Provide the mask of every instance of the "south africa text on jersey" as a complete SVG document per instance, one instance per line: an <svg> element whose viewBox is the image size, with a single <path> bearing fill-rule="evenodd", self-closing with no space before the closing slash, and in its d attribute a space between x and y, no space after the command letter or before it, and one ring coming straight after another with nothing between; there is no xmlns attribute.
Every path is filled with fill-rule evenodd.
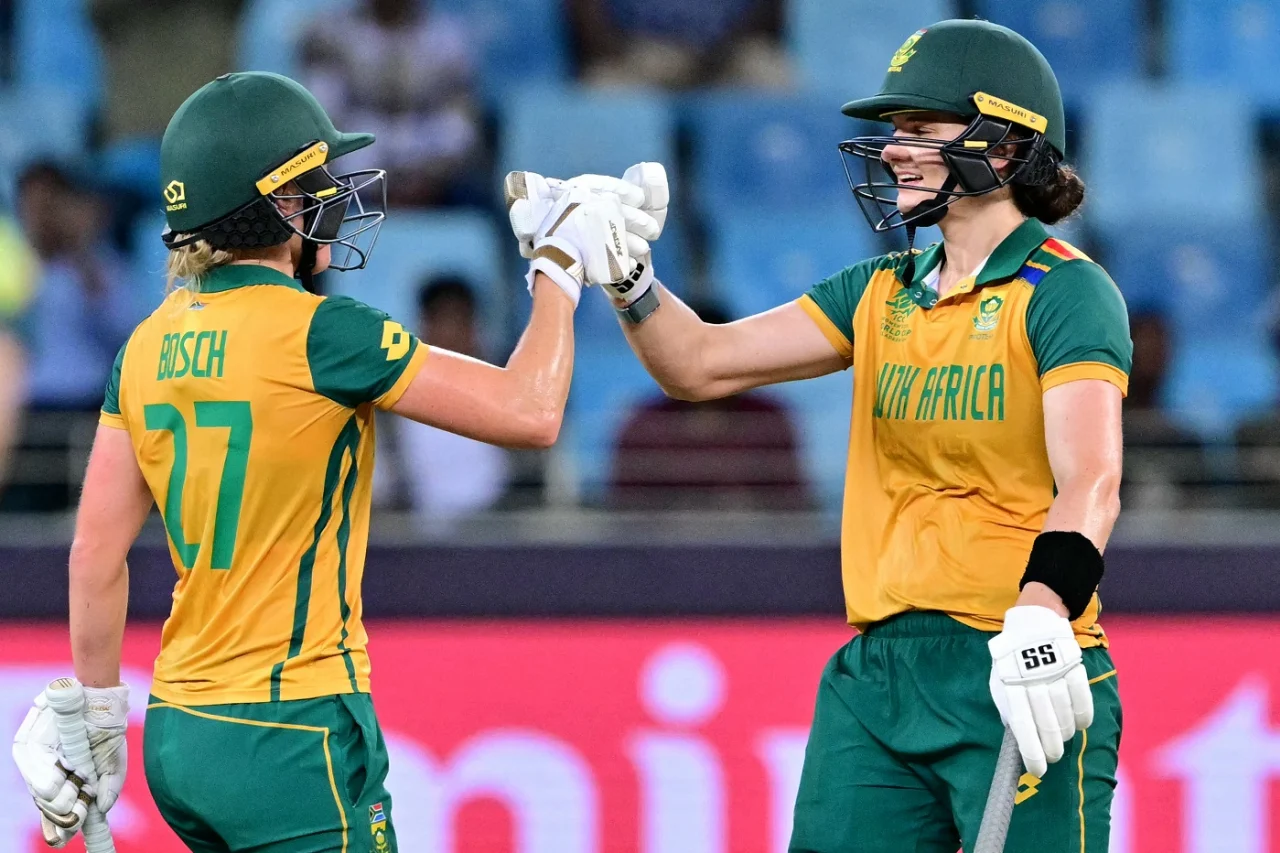
<svg viewBox="0 0 1280 853"><path fill-rule="evenodd" d="M946 420L1003 421L1005 416L1005 368L1003 364L945 364L923 368L919 366L885 362L881 367L878 378L874 417L888 419L906 419L913 412L911 419L918 421Z"/></svg>
<svg viewBox="0 0 1280 853"><path fill-rule="evenodd" d="M222 378L227 339L227 330L212 330L199 332L189 331L163 335L156 381L179 378L189 375L196 378Z"/></svg>

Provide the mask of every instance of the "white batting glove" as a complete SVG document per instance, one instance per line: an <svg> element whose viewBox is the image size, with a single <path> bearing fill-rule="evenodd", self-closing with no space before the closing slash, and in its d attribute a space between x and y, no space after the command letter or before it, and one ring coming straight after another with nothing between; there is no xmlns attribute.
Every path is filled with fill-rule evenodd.
<svg viewBox="0 0 1280 853"><path fill-rule="evenodd" d="M1092 696L1080 649L1069 621L1049 608L1029 605L1013 607L1006 612L1003 631L988 642L993 663L989 684L992 697L1003 721L1013 732L1028 772L1043 778L1049 764L1059 761L1064 753L1064 744L1092 723L1094 712Z"/></svg>
<svg viewBox="0 0 1280 853"><path fill-rule="evenodd" d="M51 846L61 848L80 830L87 812L87 806L95 797L97 790L69 769L71 764L62 753L55 715L41 692L35 699L15 736L12 751L15 762L40 813L44 840Z"/></svg>
<svg viewBox="0 0 1280 853"><path fill-rule="evenodd" d="M629 167L622 177L625 184L640 188L641 194L637 206L637 215L628 219L628 231L648 242L657 240L665 226L670 198L669 184L665 169L660 162L642 162ZM619 286L606 285L602 288L607 292L616 309L626 308L635 302L651 288L655 279L651 251L638 252L633 249L632 254L636 261L635 272Z"/></svg>
<svg viewBox="0 0 1280 853"><path fill-rule="evenodd" d="M86 700L85 720L99 781L96 789L72 771L62 750L54 713L42 693L36 697L15 737L12 752L16 764L41 815L42 830L46 843L57 848L65 846L82 827L89 803L95 800L103 814L114 805L123 787L127 762L125 739L128 709L128 686L107 689L85 688Z"/></svg>
<svg viewBox="0 0 1280 853"><path fill-rule="evenodd" d="M527 279L531 294L536 272L544 273L567 294L576 306L583 286L606 283L621 283L634 271L635 263L628 251L625 237L626 227L621 205L616 196L575 189L564 194L552 207L535 235L533 255Z"/></svg>
<svg viewBox="0 0 1280 853"><path fill-rule="evenodd" d="M555 203L563 194L564 182L558 179L545 177L535 172L514 171L507 174L504 180L504 199L512 229L517 239L521 256L526 259L532 259L535 239L539 228Z"/></svg>
<svg viewBox="0 0 1280 853"><path fill-rule="evenodd" d="M85 707L84 716L87 728L87 734L98 778L97 805L104 816L115 805L124 786L127 770L127 743L126 734L129 709L129 688L127 684L109 688L84 687Z"/></svg>

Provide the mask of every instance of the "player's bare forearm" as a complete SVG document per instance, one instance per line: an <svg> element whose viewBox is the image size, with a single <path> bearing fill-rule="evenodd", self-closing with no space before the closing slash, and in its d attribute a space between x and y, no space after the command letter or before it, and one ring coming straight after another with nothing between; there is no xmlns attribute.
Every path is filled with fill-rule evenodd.
<svg viewBox="0 0 1280 853"><path fill-rule="evenodd" d="M528 325L507 362L506 369L512 383L512 401L536 428L541 425L541 444L548 446L554 444L560 428L572 378L574 355L573 317L575 308L563 291L545 275L538 273L535 278L532 313Z"/></svg>
<svg viewBox="0 0 1280 853"><path fill-rule="evenodd" d="M696 401L720 398L765 385L819 376L848 367L813 322L794 302L723 326L705 323L673 293L661 288L661 304L651 316L638 325L625 321L620 322L631 347L648 371L668 395L680 399Z"/></svg>
<svg viewBox="0 0 1280 853"><path fill-rule="evenodd" d="M126 557L150 509L153 500L137 463L128 432L100 425L95 438L77 516L75 537L71 550L69 570L70 633L76 677L88 687L109 687L120 683L120 658L128 601L128 575Z"/></svg>
<svg viewBox="0 0 1280 853"><path fill-rule="evenodd" d="M116 567L95 564L92 556L73 550L70 575L70 624L75 675L84 685L92 687L110 687L120 684L120 660L128 601L128 568L123 561Z"/></svg>
<svg viewBox="0 0 1280 853"><path fill-rule="evenodd" d="M446 350L433 348L422 369L392 410L399 415L481 441L509 447L549 447L555 442L560 429L572 375L574 351L573 322L574 304L556 284L540 273L535 280L532 311L528 326L504 368Z"/></svg>

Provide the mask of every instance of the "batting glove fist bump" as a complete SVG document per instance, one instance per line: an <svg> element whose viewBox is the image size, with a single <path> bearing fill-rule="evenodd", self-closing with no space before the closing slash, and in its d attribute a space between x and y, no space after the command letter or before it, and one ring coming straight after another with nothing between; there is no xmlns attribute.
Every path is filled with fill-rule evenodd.
<svg viewBox="0 0 1280 853"><path fill-rule="evenodd" d="M1093 722L1094 708L1088 677L1082 662L1082 654L1069 621L1048 608L1039 606L1015 606L1006 612L1003 630L988 642L993 662L989 684L991 694L1003 721L1013 732L1028 772L1042 778L1049 764L1059 761L1064 753L1064 744Z"/></svg>
<svg viewBox="0 0 1280 853"><path fill-rule="evenodd" d="M544 273L567 294L576 306L583 286L605 283L621 283L632 273L635 264L627 249L625 221L621 205L616 196L572 188L553 205L535 234L533 242L533 255L527 279L531 293L536 273Z"/></svg>
<svg viewBox="0 0 1280 853"><path fill-rule="evenodd" d="M579 190L602 196L613 196L620 206L625 226L624 238L628 253L636 262L630 274L622 282L602 281L589 283L601 283L616 306L626 308L652 286L653 276L650 243L660 238L665 223L670 196L665 168L659 163L647 162L631 166L621 178L594 174L585 174L566 180L545 177L534 172L513 172L508 174L504 183L504 193L511 225L523 257L532 259L539 228L547 219L551 208L568 192Z"/></svg>

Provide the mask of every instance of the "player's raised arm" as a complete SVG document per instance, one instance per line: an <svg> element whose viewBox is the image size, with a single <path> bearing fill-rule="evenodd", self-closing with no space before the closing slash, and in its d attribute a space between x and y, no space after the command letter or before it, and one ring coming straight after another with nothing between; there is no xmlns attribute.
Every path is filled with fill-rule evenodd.
<svg viewBox="0 0 1280 853"><path fill-rule="evenodd" d="M721 325L706 323L673 294L658 285L653 297L659 304L650 315L636 323L620 311L621 325L632 349L649 372L669 396L694 401L719 398L764 385L819 376L845 369L849 364L797 301L741 320Z"/></svg>
<svg viewBox="0 0 1280 853"><path fill-rule="evenodd" d="M555 442L560 429L572 374L574 346L571 320L583 285L622 280L633 264L627 252L622 209L616 197L576 191L563 195L549 211L533 244L529 281L534 303L528 326L504 368L442 349L434 349L392 409L397 414L478 440L511 447L549 447Z"/></svg>
<svg viewBox="0 0 1280 853"><path fill-rule="evenodd" d="M828 327L833 325L796 302L729 324L707 324L656 280L648 241L658 240L665 222L670 195L665 169L660 163L646 162L630 167L621 178L589 174L562 181L527 172L508 175L508 207L512 228L526 257L531 255L533 228L560 193L575 189L617 195L624 203L628 248L636 262L633 274L621 283L601 283L618 313L630 345L650 373L669 396L687 400L715 399L763 385L823 375L849 367L849 337ZM517 178L518 190L511 192L512 178Z"/></svg>

